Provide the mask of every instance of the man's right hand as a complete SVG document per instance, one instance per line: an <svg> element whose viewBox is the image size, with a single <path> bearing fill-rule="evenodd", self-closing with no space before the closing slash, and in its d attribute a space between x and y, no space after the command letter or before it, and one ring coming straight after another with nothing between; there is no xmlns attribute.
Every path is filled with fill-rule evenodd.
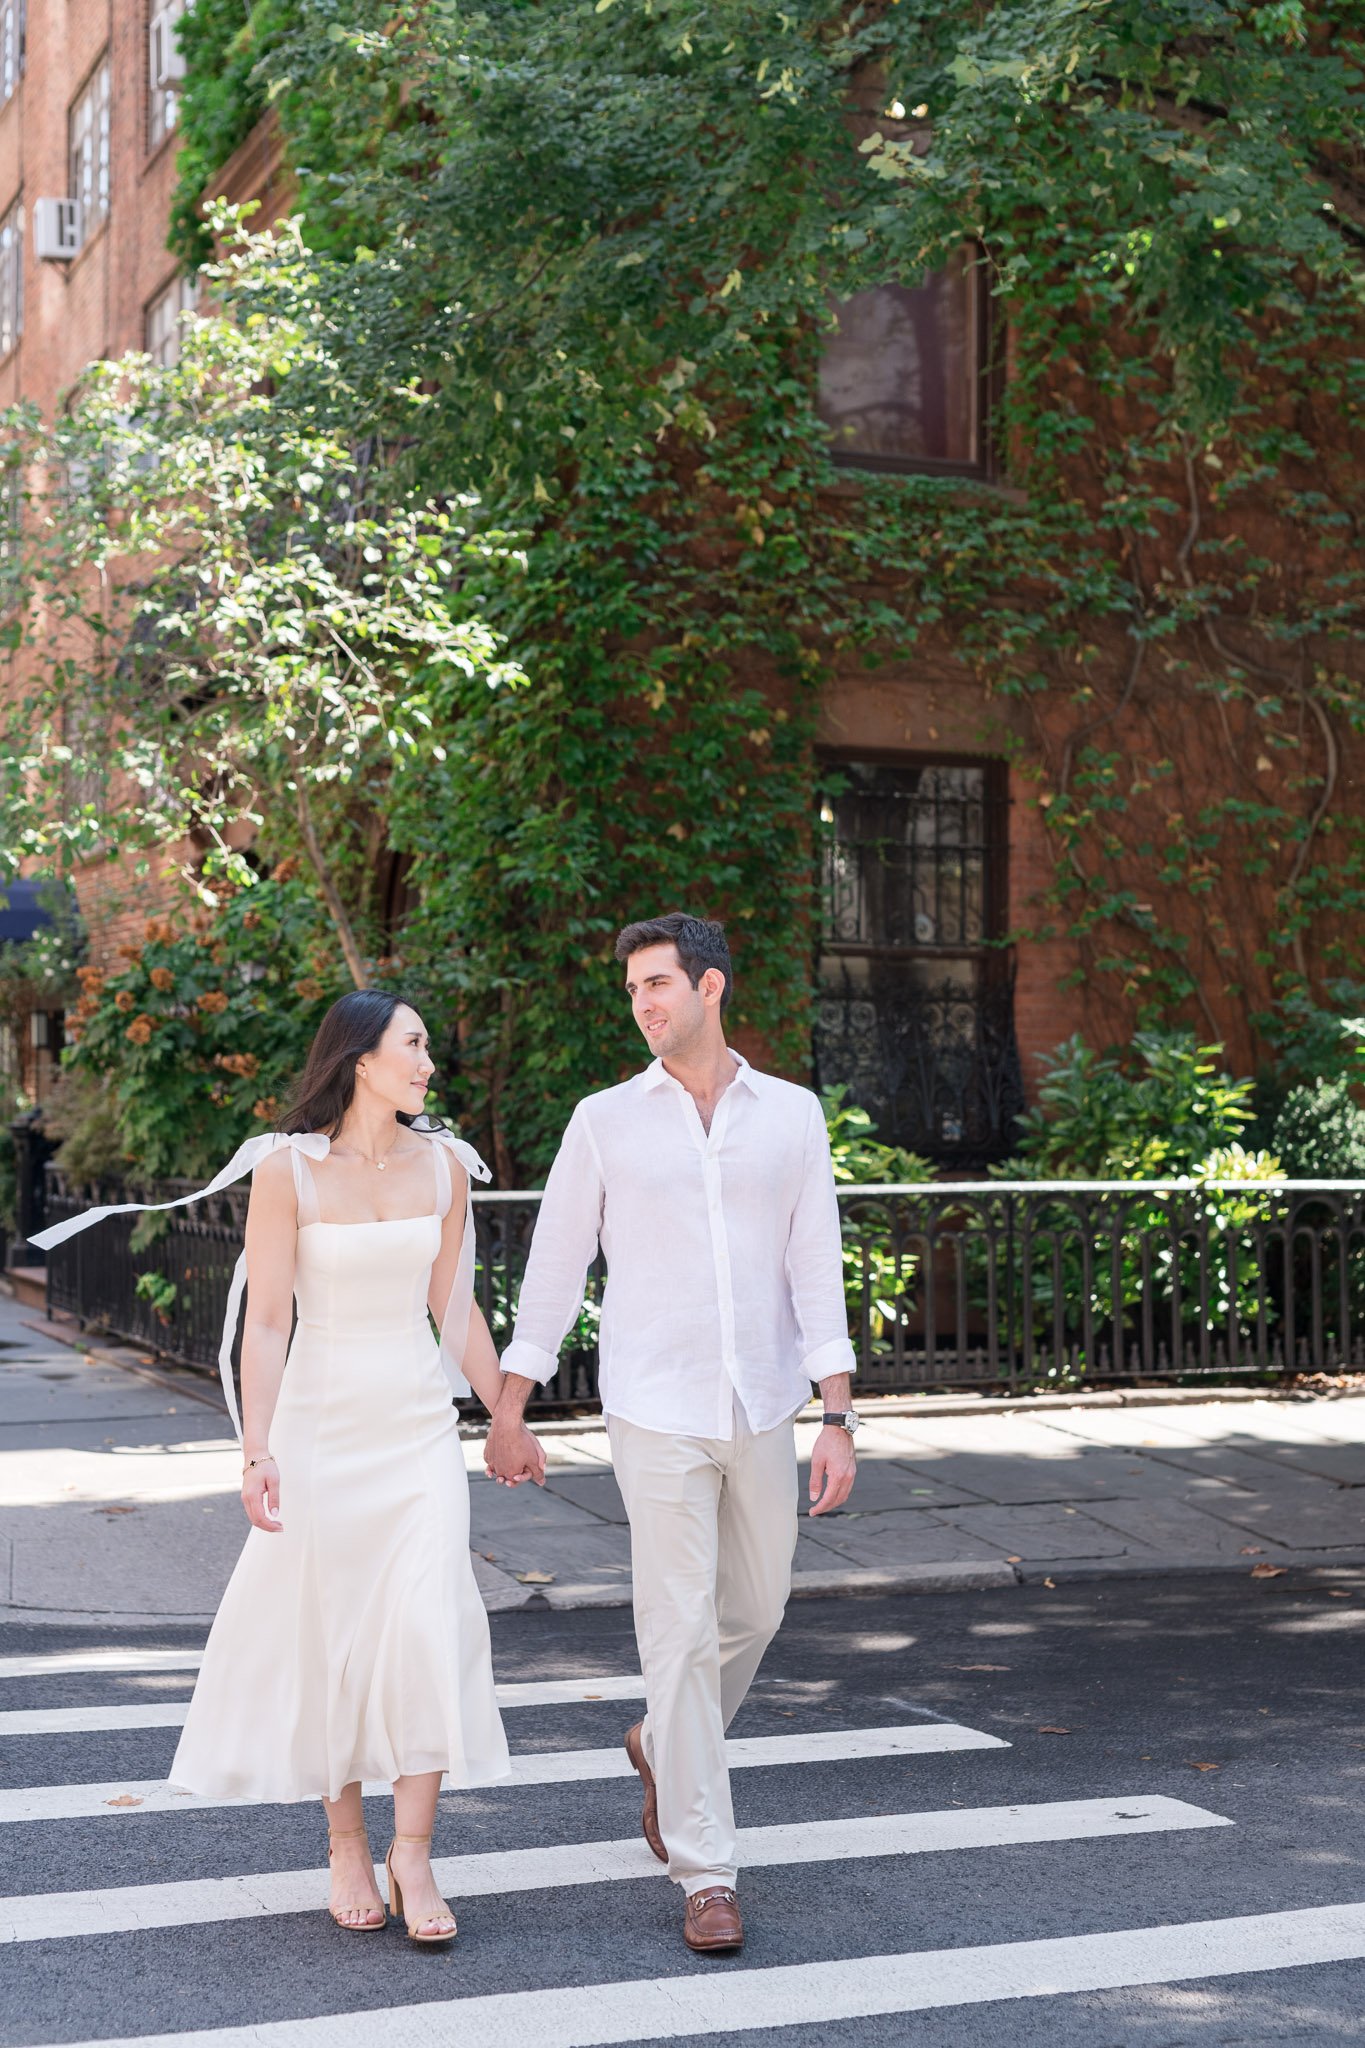
<svg viewBox="0 0 1365 2048"><path fill-rule="evenodd" d="M496 1412L491 1421L485 1448L485 1467L487 1474L502 1483L514 1486L530 1479L539 1485L544 1486L545 1454L539 1442L520 1416L501 1417Z"/></svg>

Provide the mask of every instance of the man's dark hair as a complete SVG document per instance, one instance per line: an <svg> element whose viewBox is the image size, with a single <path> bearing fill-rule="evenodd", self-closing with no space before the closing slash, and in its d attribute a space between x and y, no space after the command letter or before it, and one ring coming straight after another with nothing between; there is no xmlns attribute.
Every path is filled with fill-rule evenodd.
<svg viewBox="0 0 1365 2048"><path fill-rule="evenodd" d="M677 911L656 918L640 920L627 925L619 932L615 945L615 959L623 963L637 952L651 946L670 943L675 946L680 962L695 989L708 969L719 969L725 978L720 1007L722 1015L729 1004L733 982L731 956L722 923Z"/></svg>

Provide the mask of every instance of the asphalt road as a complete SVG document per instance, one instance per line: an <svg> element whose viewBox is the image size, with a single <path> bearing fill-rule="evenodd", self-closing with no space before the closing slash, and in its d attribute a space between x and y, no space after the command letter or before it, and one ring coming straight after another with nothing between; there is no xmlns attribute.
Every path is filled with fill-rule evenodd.
<svg viewBox="0 0 1365 2048"><path fill-rule="evenodd" d="M638 1846L635 1780L606 1775L634 1708L627 1698L508 1704L509 1740L531 1782L443 1796L437 1853L460 1859L460 1939L450 1951L415 1952L396 1928L364 1939L335 1931L322 1914L324 1830L316 1809L153 1805L177 1736L166 1720L193 1682L186 1668L87 1668L94 1655L197 1648L202 1630L0 1629L0 1839L4 1847L0 2044L192 2038L204 2048L351 2048L357 2043L568 2044L737 2038L778 2048L1060 2048L1358 2042L1365 2002L1365 1729L1360 1709L1365 1575L1271 1579L1188 1578L795 1605L731 1737L756 1746L733 1775L738 1820L765 1859L740 1877L749 1941L737 1958L693 1959L680 1942L681 1899ZM584 1693L637 1670L628 1613L611 1610L495 1616L496 1675L510 1686L553 1680ZM376 1853L387 1843L384 1801L369 1806Z"/></svg>

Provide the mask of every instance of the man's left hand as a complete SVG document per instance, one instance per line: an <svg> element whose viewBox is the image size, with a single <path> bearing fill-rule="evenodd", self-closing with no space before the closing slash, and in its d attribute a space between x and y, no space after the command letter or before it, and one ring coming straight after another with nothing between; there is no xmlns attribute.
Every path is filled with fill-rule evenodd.
<svg viewBox="0 0 1365 2048"><path fill-rule="evenodd" d="M825 1425L817 1438L812 1456L809 1488L812 1516L828 1513L842 1506L849 1496L856 1476L856 1457L853 1439L846 1430L834 1425Z"/></svg>

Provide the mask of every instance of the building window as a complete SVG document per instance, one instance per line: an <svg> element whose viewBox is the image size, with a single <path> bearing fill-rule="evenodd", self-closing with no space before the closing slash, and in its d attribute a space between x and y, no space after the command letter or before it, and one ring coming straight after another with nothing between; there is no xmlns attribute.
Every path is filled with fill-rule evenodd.
<svg viewBox="0 0 1365 2048"><path fill-rule="evenodd" d="M179 85L184 75L184 63L179 50L177 26L185 11L186 0L148 0L148 61L149 83L148 118L148 147L154 150L175 128L178 116Z"/></svg>
<svg viewBox="0 0 1365 2048"><path fill-rule="evenodd" d="M888 283L860 293L832 307L837 326L826 339L820 372L818 411L830 430L832 458L839 464L881 470L924 470L984 476L990 468L988 347L989 301L984 264L968 252L958 262L913 284Z"/></svg>
<svg viewBox="0 0 1365 2048"><path fill-rule="evenodd" d="M23 224L21 204L17 199L0 219L0 358L7 356L15 347L23 331Z"/></svg>
<svg viewBox="0 0 1365 2048"><path fill-rule="evenodd" d="M8 611L19 600L22 584L22 526L24 491L24 479L19 467L11 466L0 470L0 612Z"/></svg>
<svg viewBox="0 0 1365 2048"><path fill-rule="evenodd" d="M1006 920L1007 796L1002 762L900 760L832 762L821 808L821 920L815 1041L818 1086L844 1086L850 1099L869 1112L882 1138L934 1159L975 1165L1006 1154L1023 1101L1007 954L1000 944Z"/></svg>
<svg viewBox="0 0 1365 2048"><path fill-rule="evenodd" d="M84 237L87 242L108 215L110 197L111 125L110 64L106 54L71 108L69 120L69 196L82 202Z"/></svg>
<svg viewBox="0 0 1365 2048"><path fill-rule="evenodd" d="M179 276L156 297L147 308L145 324L145 345L147 353L164 369L170 369L180 360L183 316L193 314L198 304L198 282L196 276Z"/></svg>
<svg viewBox="0 0 1365 2048"><path fill-rule="evenodd" d="M26 23L26 0L0 0L0 104L7 103L17 89L25 67Z"/></svg>

